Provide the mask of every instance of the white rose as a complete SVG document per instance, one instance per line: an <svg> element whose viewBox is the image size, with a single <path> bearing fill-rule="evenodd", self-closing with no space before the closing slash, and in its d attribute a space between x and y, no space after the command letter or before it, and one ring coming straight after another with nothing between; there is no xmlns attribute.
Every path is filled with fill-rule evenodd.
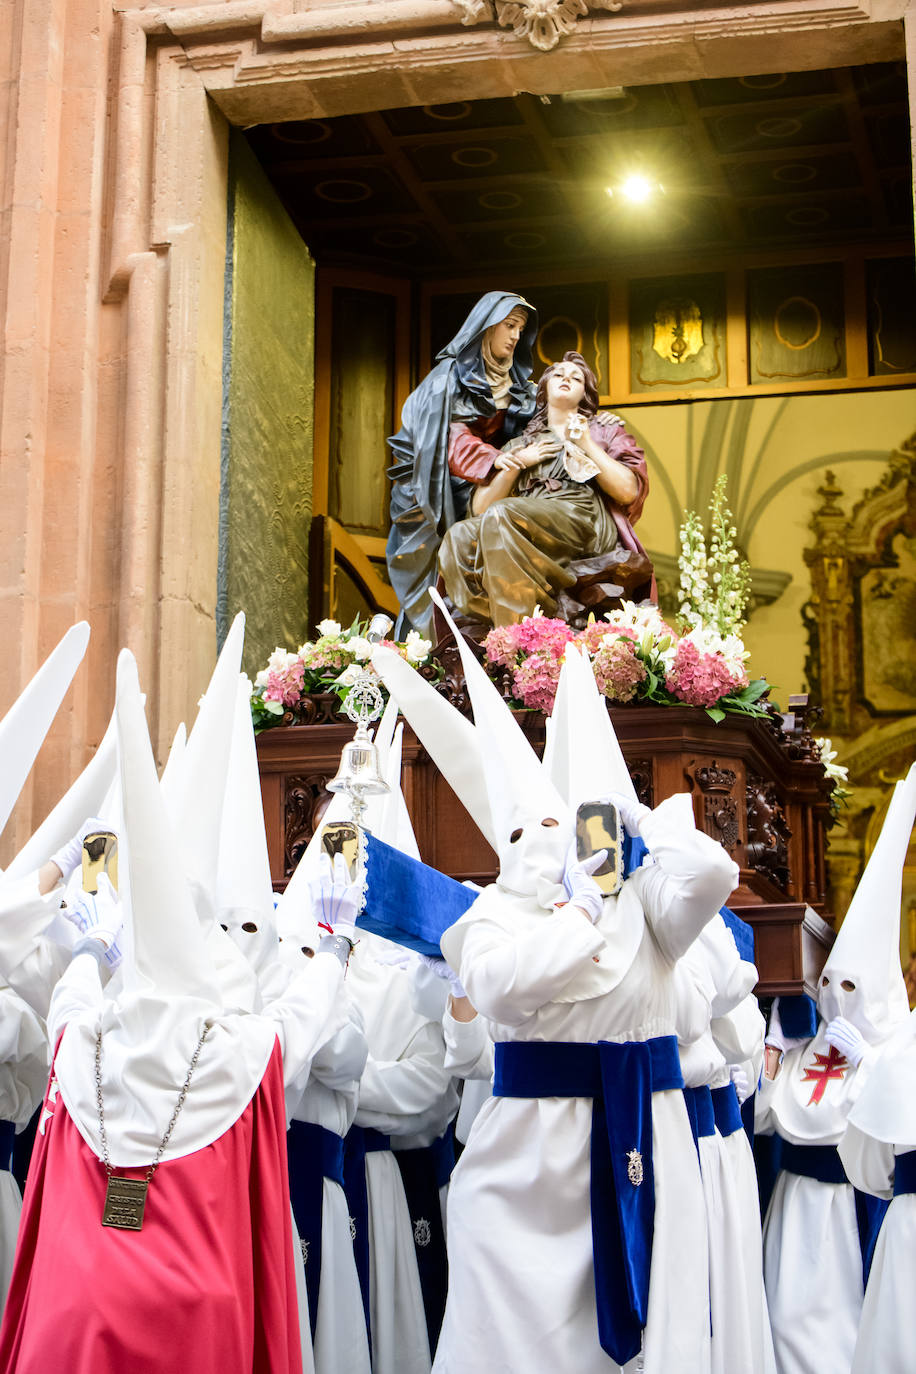
<svg viewBox="0 0 916 1374"><path fill-rule="evenodd" d="M330 619L326 619L319 622L317 629L321 637L336 637L340 635L341 631L341 625L335 621Z"/></svg>
<svg viewBox="0 0 916 1374"><path fill-rule="evenodd" d="M357 662L362 663L367 662L371 656L372 646L366 638L359 636L354 636L345 642L347 649L353 653Z"/></svg>
<svg viewBox="0 0 916 1374"><path fill-rule="evenodd" d="M422 637L418 631L412 630L406 635L405 648L408 661L419 664L427 658L432 648L432 642Z"/></svg>

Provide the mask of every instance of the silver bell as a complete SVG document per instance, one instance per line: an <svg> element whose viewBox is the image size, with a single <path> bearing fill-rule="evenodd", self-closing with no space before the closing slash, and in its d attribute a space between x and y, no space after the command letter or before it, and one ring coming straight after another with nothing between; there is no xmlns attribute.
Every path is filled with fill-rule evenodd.
<svg viewBox="0 0 916 1374"><path fill-rule="evenodd" d="M391 790L380 774L378 750L365 728L361 726L352 740L345 744L342 750L340 764L336 776L326 784L327 790L363 796L384 794Z"/></svg>

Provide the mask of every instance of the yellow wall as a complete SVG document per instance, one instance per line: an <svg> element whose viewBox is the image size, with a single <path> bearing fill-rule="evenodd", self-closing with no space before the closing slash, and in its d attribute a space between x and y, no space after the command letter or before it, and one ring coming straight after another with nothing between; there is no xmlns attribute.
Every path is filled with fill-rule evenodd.
<svg viewBox="0 0 916 1374"><path fill-rule="evenodd" d="M766 676L774 685L774 698L784 704L789 694L805 690L804 663L807 644L800 612L811 591L802 550L813 542L807 522L820 502L817 492L829 467L845 493L843 504L848 513L864 490L878 483L891 452L916 429L916 392L884 390L783 397L740 398L621 409L619 413L647 449L653 486L638 532L648 550L676 556L678 527L684 507L705 512L714 481L721 471L728 472L728 495L740 543L754 569L784 571L793 579L775 602L752 613L745 635L753 674Z"/></svg>

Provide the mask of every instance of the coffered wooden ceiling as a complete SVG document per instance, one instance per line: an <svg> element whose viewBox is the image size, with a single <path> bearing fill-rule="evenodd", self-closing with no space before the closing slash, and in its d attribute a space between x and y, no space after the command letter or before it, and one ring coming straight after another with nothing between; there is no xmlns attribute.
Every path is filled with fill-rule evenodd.
<svg viewBox="0 0 916 1374"><path fill-rule="evenodd" d="M710 258L724 254L746 256L765 249L825 248L851 242L868 245L912 240L911 160L905 65L901 63L621 89L595 98L518 96L384 111L333 119L260 126L249 131L251 145L319 264L387 269L419 277L472 275L485 268L585 268L665 250ZM606 192L636 171L664 188L641 207Z"/></svg>

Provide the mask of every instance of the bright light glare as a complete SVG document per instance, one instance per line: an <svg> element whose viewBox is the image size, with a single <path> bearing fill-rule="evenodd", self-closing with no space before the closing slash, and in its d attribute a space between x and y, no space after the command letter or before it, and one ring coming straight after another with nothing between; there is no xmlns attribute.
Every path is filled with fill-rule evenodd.
<svg viewBox="0 0 916 1374"><path fill-rule="evenodd" d="M624 181L621 187L621 191L626 198L635 203L643 203L651 197L654 187L653 183L645 176L638 174L633 174Z"/></svg>

